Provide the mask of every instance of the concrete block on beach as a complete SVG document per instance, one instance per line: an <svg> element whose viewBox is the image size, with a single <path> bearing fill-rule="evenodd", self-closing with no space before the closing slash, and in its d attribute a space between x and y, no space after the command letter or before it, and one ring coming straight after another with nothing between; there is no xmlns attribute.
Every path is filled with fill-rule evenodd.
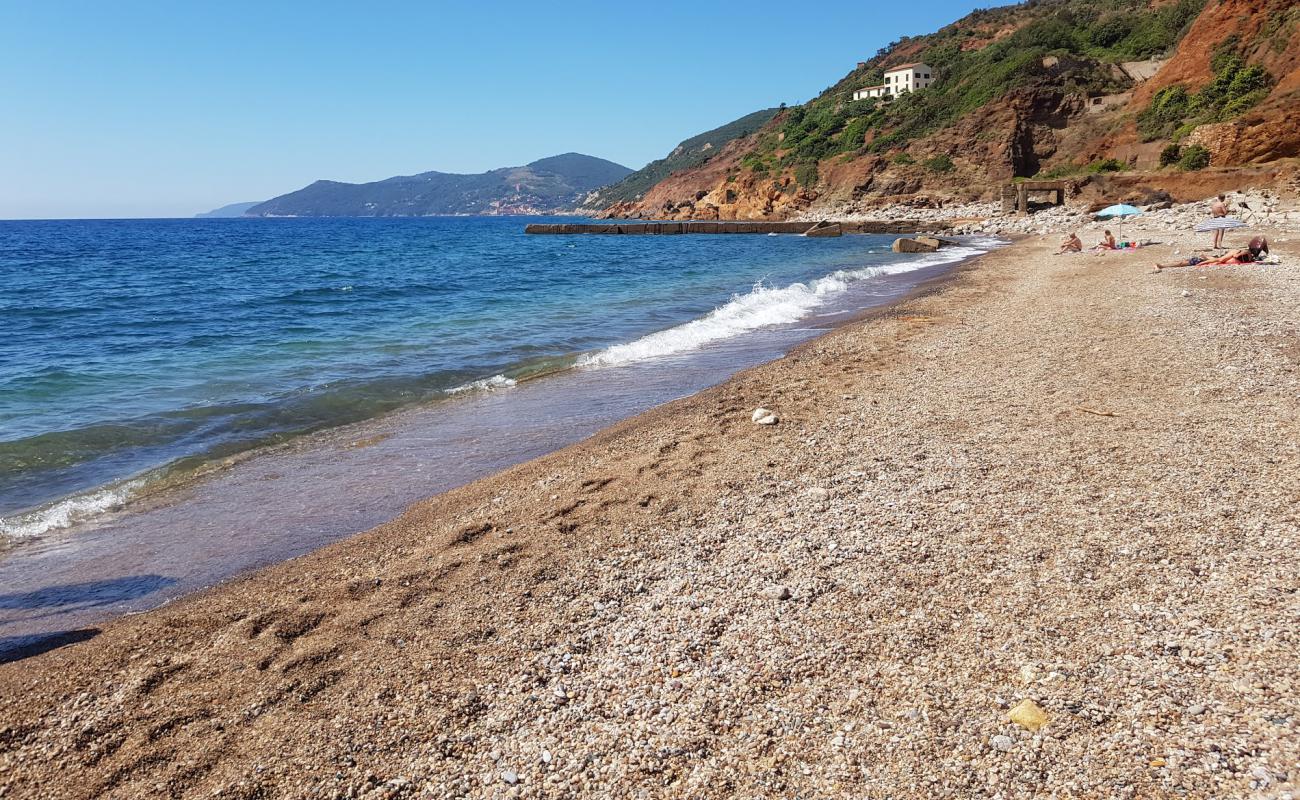
<svg viewBox="0 0 1300 800"><path fill-rule="evenodd" d="M935 252L939 249L940 245L939 241L934 239L926 240L926 237L919 237L915 239L903 238L896 239L892 246L893 253L928 253Z"/></svg>
<svg viewBox="0 0 1300 800"><path fill-rule="evenodd" d="M843 231L842 226L838 223L821 222L806 230L803 235L807 237L839 237L843 235Z"/></svg>

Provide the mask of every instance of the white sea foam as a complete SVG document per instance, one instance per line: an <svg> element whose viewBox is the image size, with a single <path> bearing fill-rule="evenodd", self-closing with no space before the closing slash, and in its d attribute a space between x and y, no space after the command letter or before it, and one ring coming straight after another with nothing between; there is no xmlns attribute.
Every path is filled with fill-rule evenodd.
<svg viewBox="0 0 1300 800"><path fill-rule="evenodd" d="M0 537L14 540L29 539L57 530L67 528L101 514L120 509L146 481L136 480L122 484L70 497L47 506L7 517L0 518Z"/></svg>
<svg viewBox="0 0 1300 800"><path fill-rule="evenodd" d="M447 394L459 394L474 391L492 391L516 386L517 381L502 375L496 375L491 377L470 382L447 390Z"/></svg>
<svg viewBox="0 0 1300 800"><path fill-rule="evenodd" d="M709 344L763 328L790 324L812 315L813 311L847 290L856 282L887 274L897 274L958 261L983 252L996 244L996 240L973 241L967 246L948 248L932 254L913 257L886 264L853 270L840 270L809 283L795 283L780 289L757 284L749 293L735 295L730 301L701 318L581 357L577 366L592 367L620 365L694 350Z"/></svg>

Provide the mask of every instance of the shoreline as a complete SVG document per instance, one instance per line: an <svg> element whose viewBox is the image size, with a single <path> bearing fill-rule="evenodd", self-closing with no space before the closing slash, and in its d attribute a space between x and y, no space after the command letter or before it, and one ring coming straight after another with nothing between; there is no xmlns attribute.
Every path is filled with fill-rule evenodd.
<svg viewBox="0 0 1300 800"><path fill-rule="evenodd" d="M1298 565L1288 546L1300 453L1268 444L1296 439L1287 315L1296 301L1294 245L1285 245L1284 266L1143 275L1148 261L1170 249L1055 259L1042 238L1021 241L952 268L944 279L694 395L659 406L561 450L418 503L380 527L136 617L112 621L96 639L0 667L0 689L7 697L0 782L23 797L36 786L73 797L112 793L374 793L392 796L817 794L835 796L916 790L965 796L1037 788L1075 797L1106 794L1125 785L1147 797L1244 793L1250 783L1281 788L1300 748L1285 702L1297 679L1284 645L1296 635L1295 595L1281 592ZM1033 733L1004 720L1009 707L1025 697L1045 707L1049 725ZM770 428L749 422L759 404L782 417Z"/></svg>
<svg viewBox="0 0 1300 800"><path fill-rule="evenodd" d="M210 443L202 447L161 453L165 460L150 462L132 474L89 474L95 482L74 483L68 493L40 495L35 504L8 505L0 516L0 552L21 545L23 541L95 523L95 518L135 508L155 495L190 485L208 475L219 472L248 458L317 436L415 409L427 408L460 395L472 394L478 389L503 388L550 374L562 374L603 354L605 350L585 351L579 350L498 365L501 374L483 373L460 384L428 389L423 400L392 404L376 415L348 420L308 420L295 428L293 419L286 428L255 431L245 438ZM696 318L687 317L663 330L672 332L711 316L730 302L725 302ZM638 337L629 340L614 339L606 349L638 343ZM731 303L745 294L743 288L732 295ZM28 435L28 439L43 435L40 431ZM119 424L110 419L96 424Z"/></svg>
<svg viewBox="0 0 1300 800"><path fill-rule="evenodd" d="M916 280L933 281L936 269L945 275L972 247L943 256L955 261L916 267L864 281L868 296L854 295L826 304L830 311L755 337L755 331L680 355L661 366L600 366L588 375L578 366L546 374L564 384L539 387L525 377L507 392L449 392L446 398L237 454L201 467L196 474L170 474L159 488L147 488L121 509L67 529L51 531L0 551L0 580L14 592L41 592L60 585L75 587L61 592L59 613L0 610L0 662L22 658L67 634L127 613L138 613L232 580L247 571L288 559L399 517L411 503L493 474L503 467L557 450L658 403L718 382L694 362L728 373L780 357L798 344L872 312L851 309L863 301L888 308ZM365 475L371 484L414 479L413 488L394 491L395 499L377 497L351 507L328 504L323 495L330 487L361 500L361 487L335 476L341 469ZM461 466L437 467L437 456L466 436L475 439ZM287 492L323 509L273 511ZM240 504L266 508L251 519L267 533L248 536ZM218 550L187 538L228 538L229 558L222 559ZM558 421L589 405L598 422ZM528 441L514 446L502 438L510 427ZM403 472L427 463L428 477ZM130 556L131 550L155 554L152 561ZM179 540L170 530L195 530ZM672 327L670 331L688 328L699 320ZM511 422L520 416L542 422ZM189 552L191 564L176 560ZM393 458L406 466L388 466ZM337 457L338 468L325 466Z"/></svg>

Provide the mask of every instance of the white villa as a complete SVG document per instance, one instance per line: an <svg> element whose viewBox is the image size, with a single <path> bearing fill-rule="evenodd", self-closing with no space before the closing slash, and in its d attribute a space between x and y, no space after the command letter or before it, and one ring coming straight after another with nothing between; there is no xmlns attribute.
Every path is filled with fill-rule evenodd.
<svg viewBox="0 0 1300 800"><path fill-rule="evenodd" d="M853 93L853 100L859 100L874 98L892 99L896 95L928 88L933 82L933 72L930 66L920 62L901 65L886 71L884 75L885 84L859 89Z"/></svg>

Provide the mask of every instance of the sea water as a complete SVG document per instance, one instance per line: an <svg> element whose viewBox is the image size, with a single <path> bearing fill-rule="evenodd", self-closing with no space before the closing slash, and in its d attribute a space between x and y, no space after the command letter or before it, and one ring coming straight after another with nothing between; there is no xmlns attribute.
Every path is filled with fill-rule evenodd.
<svg viewBox="0 0 1300 800"><path fill-rule="evenodd" d="M398 513L407 502L583 437L599 426L716 382L737 369L777 356L831 324L903 293L925 276L991 245L981 240L926 256L892 254L889 236L524 236L522 218L422 218L418 219L241 219L0 222L0 507L0 578L39 594L50 581L74 588L65 606L83 608L75 587L91 586L113 607L120 578L140 578L125 599L138 599L140 586L192 588L369 527ZM368 434L384 444L359 451L349 445ZM240 539L255 517L257 540ZM275 500L293 494L301 506Z"/></svg>

